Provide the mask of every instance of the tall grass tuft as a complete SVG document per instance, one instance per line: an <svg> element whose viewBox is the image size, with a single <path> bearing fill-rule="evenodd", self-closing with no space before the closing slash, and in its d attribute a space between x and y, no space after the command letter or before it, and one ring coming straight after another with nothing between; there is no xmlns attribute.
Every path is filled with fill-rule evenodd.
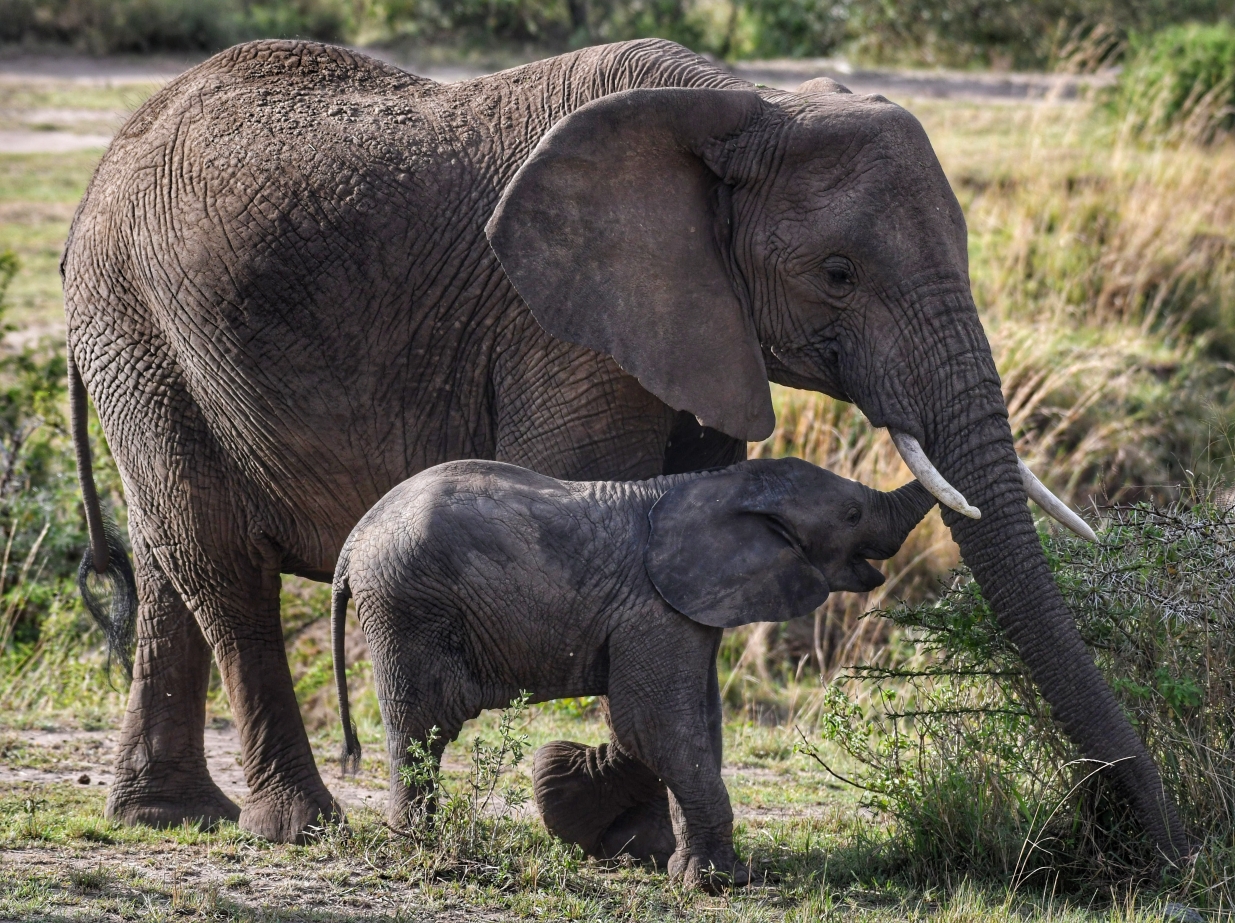
<svg viewBox="0 0 1235 923"><path fill-rule="evenodd" d="M1023 887L1069 890L1081 884L1147 881L1158 873L1152 849L1103 783L1101 767L1079 758L1030 680L974 584L962 570L937 602L902 606L887 613L910 645L886 650L879 660L840 677L823 692L821 732L859 768L845 778L865 789L867 805L895 819L900 860L918 881L945 881L967 875L996 878ZM1208 503L1157 508L1144 503L1113 509L1097 546L1054 535L1044 535L1049 561L1097 663L1157 762L1200 849L1174 886L1191 901L1206 907L1229 907L1235 898L1235 623L1235 511ZM825 763L823 752L806 741L803 748Z"/></svg>

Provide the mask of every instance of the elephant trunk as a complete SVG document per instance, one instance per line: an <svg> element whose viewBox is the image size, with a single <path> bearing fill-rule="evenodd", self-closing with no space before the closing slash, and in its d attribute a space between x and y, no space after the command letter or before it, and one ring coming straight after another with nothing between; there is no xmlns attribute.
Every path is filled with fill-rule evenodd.
<svg viewBox="0 0 1235 923"><path fill-rule="evenodd" d="M983 593L1059 723L1084 757L1109 766L1105 774L1132 803L1140 821L1168 860L1179 861L1189 847L1172 798L1165 790L1158 770L1099 671L1050 572L1030 511L1003 399L992 365L988 373L947 399L948 415L926 423L924 449L945 477L982 511L981 520L970 519L948 508L941 512Z"/></svg>
<svg viewBox="0 0 1235 923"><path fill-rule="evenodd" d="M894 538L895 546L892 553L904 543L910 533L921 521L937 502L923 484L915 480L894 491L879 494L877 501L884 509L884 515L888 528L888 535Z"/></svg>

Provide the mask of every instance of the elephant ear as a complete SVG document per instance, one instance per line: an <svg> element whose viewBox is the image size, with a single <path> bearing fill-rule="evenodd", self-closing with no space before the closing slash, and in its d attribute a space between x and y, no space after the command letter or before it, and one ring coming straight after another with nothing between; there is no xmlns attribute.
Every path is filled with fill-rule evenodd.
<svg viewBox="0 0 1235 923"><path fill-rule="evenodd" d="M715 627L734 627L757 621L781 621L809 614L825 601L830 591L824 574L810 564L796 540L770 510L745 464L686 482L663 495L649 512L651 531L645 554L645 568L656 590L675 609L698 623Z"/></svg>
<svg viewBox="0 0 1235 923"><path fill-rule="evenodd" d="M542 327L555 337L610 355L644 387L675 409L691 411L705 424L741 440L761 440L771 433L775 423L766 370L752 319L732 289L724 249L728 236L727 191L701 155L746 128L761 113L763 102L753 91L669 88L622 91L591 102L561 120L543 138L509 184L485 230L505 272Z"/></svg>

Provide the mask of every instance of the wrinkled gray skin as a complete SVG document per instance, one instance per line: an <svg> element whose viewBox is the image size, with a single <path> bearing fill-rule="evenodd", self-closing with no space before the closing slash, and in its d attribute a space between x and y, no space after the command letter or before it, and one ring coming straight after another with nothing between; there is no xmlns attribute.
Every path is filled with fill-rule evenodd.
<svg viewBox="0 0 1235 923"><path fill-rule="evenodd" d="M983 512L980 522L943 512L966 560L1059 720L1086 757L1114 763L1110 774L1166 857L1186 850L1185 836L1153 763L1097 671L1049 572L1022 487L997 372L969 290L965 221L920 124L899 106L814 83L798 94L752 87L671 42L643 41L592 48L457 85L438 85L342 49L297 42L259 42L228 50L172 82L134 114L104 156L75 219L63 263L69 352L95 403L124 481L140 602L135 670L108 813L121 821L163 823L238 816L207 774L201 737L211 651L217 660L240 731L248 786L241 826L273 840L294 840L335 804L315 769L287 668L279 620L279 573L329 579L348 531L389 488L434 463L469 457L505 460L563 479L636 479L732 462L773 427L768 380L853 400L872 422L913 435L944 476ZM594 752L578 770L617 790L628 784L623 770Z"/></svg>
<svg viewBox="0 0 1235 923"><path fill-rule="evenodd" d="M640 482L566 482L498 462L462 461L436 466L395 487L357 525L342 549L335 574L332 630L340 713L347 732L343 764L359 762L359 746L351 731L342 643L348 599L353 596L369 647L390 756L392 825L407 825L409 803L428 794L399 779L412 741L428 747L432 728L441 730L431 749L436 759L466 721L527 691L532 702L581 695L608 696L609 759L622 759L656 797L667 786L672 826L667 842L643 843L617 819L634 805L603 790L578 791L579 774L555 771L564 755L561 742L538 754L534 771L537 800L548 828L592 855L607 857L625 851L647 856L689 885L747 882L747 872L732 849L732 811L721 776L721 709L715 658L724 627L801 616L818 608L832 591L869 592L885 579L866 559L888 559L936 501L918 482L885 494L796 459L750 461L711 472L667 476Z"/></svg>

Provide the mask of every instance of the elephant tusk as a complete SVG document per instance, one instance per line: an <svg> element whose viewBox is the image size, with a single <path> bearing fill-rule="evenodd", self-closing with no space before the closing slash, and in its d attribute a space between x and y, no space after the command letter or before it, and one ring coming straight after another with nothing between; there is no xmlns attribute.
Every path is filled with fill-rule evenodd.
<svg viewBox="0 0 1235 923"><path fill-rule="evenodd" d="M980 510L970 505L963 495L952 486L933 465L916 439L907 434L893 431L891 437L898 451L906 465L918 480L940 503L965 516L976 520L981 518Z"/></svg>
<svg viewBox="0 0 1235 923"><path fill-rule="evenodd" d="M1085 521L1047 488L1032 472L1024 462L1018 459L1020 472L1024 486L1029 496L1051 517L1081 537L1091 542L1097 542L1097 536Z"/></svg>

